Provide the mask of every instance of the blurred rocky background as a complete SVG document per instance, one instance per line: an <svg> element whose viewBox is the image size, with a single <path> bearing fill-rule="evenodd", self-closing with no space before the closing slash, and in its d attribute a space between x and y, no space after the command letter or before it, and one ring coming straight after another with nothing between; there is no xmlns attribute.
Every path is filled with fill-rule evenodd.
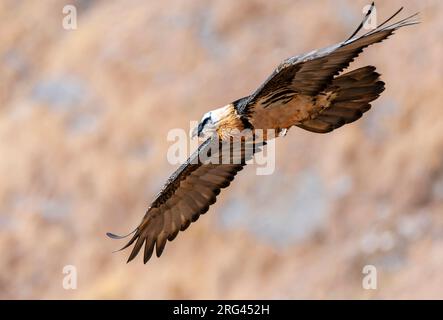
<svg viewBox="0 0 443 320"><path fill-rule="evenodd" d="M125 233L137 226L148 204L175 167L167 162L167 132L174 127L189 130L189 121L199 119L203 113L251 93L283 58L345 40L361 21L366 1L225 0L37 1L0 0L0 298L27 299L121 298L125 299L196 298L216 299L369 298L443 298L443 1L377 1L379 23L404 4L407 13L421 12L422 25L403 29L385 43L369 48L351 68L375 64L388 88L361 120L324 136L294 128L278 142L275 174L257 177L252 166L241 172L230 188L226 189L210 211L167 246L161 259L154 258L145 266L140 257L126 265L128 251L111 253L125 243L107 238L105 232ZM372 264L377 268L378 290L362 289L363 266ZM63 289L63 266L74 265L79 273L77 290ZM77 7L77 30L65 30L62 26L64 5Z"/></svg>

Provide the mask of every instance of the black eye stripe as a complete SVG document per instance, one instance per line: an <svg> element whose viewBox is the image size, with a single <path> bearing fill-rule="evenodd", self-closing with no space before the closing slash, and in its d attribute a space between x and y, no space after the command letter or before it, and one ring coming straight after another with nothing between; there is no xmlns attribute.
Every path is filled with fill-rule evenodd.
<svg viewBox="0 0 443 320"><path fill-rule="evenodd" d="M208 123L209 119L209 117L208 117L204 119L202 123L202 127L203 127Z"/></svg>
<svg viewBox="0 0 443 320"><path fill-rule="evenodd" d="M208 122L211 119L208 117L206 118L201 122L198 124L198 134L199 136L202 131L204 127Z"/></svg>

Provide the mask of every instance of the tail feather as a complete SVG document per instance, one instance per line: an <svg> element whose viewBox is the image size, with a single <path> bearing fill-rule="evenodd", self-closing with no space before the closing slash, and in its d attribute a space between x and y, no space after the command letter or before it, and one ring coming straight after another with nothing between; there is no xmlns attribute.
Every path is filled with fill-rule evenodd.
<svg viewBox="0 0 443 320"><path fill-rule="evenodd" d="M366 66L341 75L335 78L330 85L325 91L334 93L335 97L332 101L330 106L321 111L315 119L311 119L304 122L298 126L306 130L318 133L326 133L338 128L345 124L353 122L360 118L363 114L371 108L370 102L378 98L385 88L385 83L380 80L380 74L375 71L375 67L371 66Z"/></svg>

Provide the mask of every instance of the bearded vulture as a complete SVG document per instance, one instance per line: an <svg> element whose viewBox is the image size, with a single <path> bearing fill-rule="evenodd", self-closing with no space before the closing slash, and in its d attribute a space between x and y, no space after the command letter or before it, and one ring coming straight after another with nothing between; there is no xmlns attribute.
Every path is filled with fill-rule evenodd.
<svg viewBox="0 0 443 320"><path fill-rule="evenodd" d="M384 83L373 66L367 66L348 72L342 73L357 56L368 46L382 41L392 35L397 29L419 23L415 14L388 25L400 12L401 8L387 20L374 29L358 36L374 7L373 2L371 8L355 32L346 40L337 44L284 60L269 77L255 92L248 96L205 114L193 132L194 136L207 137L189 159L174 172L151 204L138 227L125 237L132 235L131 239L120 251L135 243L127 262L135 258L144 244L144 264L150 259L155 246L157 258L162 254L167 240L172 241L177 235L179 231L183 231L202 214L206 213L211 205L216 202L216 198L222 188L226 188L255 152L260 151L268 138L264 136L264 142L260 144L253 139L244 138L239 150L230 153L230 162L212 162L207 160L212 157L221 158L224 150L231 148L227 142L232 141L232 131L267 129L275 130L277 136L284 135L290 127L295 126L316 133L327 133L344 125L355 121L371 108L371 104L384 90ZM124 237L108 233L109 237L119 239Z"/></svg>

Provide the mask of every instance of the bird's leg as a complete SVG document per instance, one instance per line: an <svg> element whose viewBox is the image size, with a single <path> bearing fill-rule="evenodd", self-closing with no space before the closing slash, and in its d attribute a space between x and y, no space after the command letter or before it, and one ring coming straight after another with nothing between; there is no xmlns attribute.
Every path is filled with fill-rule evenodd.
<svg viewBox="0 0 443 320"><path fill-rule="evenodd" d="M284 129L279 129L278 131L278 135L279 137L283 137L286 136L287 133L289 129L287 128L282 128Z"/></svg>

